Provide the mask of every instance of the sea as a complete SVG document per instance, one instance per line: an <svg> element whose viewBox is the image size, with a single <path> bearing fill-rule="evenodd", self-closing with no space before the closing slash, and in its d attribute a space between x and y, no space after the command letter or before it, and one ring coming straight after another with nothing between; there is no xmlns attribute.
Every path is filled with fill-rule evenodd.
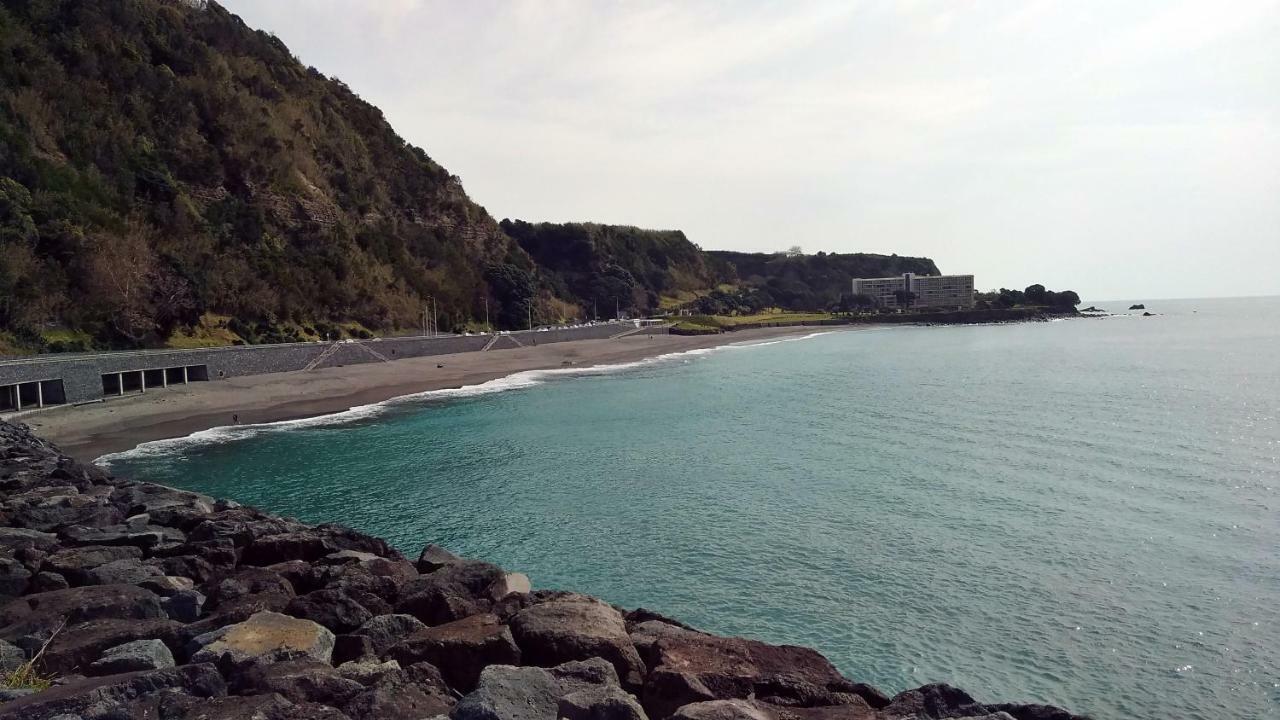
<svg viewBox="0 0 1280 720"><path fill-rule="evenodd" d="M334 521L382 536L413 557L428 542L530 574L535 587L574 589L629 607L647 607L710 631L820 649L845 675L892 693L934 681L955 684L981 700L1050 703L1102 720L1280 718L1280 298L1147 301L1148 318L1122 303L1096 303L1114 316L1017 324L836 330L688 352L619 366L522 373L474 387L427 393L311 420L217 429L104 458L116 473L225 497L308 521Z"/></svg>

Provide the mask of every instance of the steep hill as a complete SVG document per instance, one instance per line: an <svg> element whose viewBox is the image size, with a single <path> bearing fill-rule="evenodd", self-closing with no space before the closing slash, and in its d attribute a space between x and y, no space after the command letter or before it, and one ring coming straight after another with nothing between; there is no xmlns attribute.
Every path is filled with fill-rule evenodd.
<svg viewBox="0 0 1280 720"><path fill-rule="evenodd" d="M713 265L719 268L722 275L736 276L744 286L767 292L772 304L794 310L823 310L839 303L841 296L851 292L851 278L883 277L910 272L925 275L940 273L932 259L902 256L859 253L845 254L819 252L813 255L746 253L730 251L709 251L708 256Z"/></svg>
<svg viewBox="0 0 1280 720"><path fill-rule="evenodd" d="M718 282L718 276L708 267L705 254L680 231L647 230L635 227L578 223L558 224L503 220L500 225L537 263L555 291L562 296L576 298L588 313L599 312L603 317L612 316L616 304L622 308L647 313L658 310L661 296L709 289Z"/></svg>
<svg viewBox="0 0 1280 720"><path fill-rule="evenodd" d="M33 340L51 327L87 331L95 343L122 345L158 342L209 312L233 317L233 329L253 340L283 339L315 324L356 322L375 330L418 326L425 297L434 296L450 322L479 315L487 294L498 315L509 305L520 318L538 286L532 261L463 190L458 178L395 134L380 112L338 81L302 65L274 36L253 30L215 3L150 0L104 0L97 2L6 2L0 11L0 327Z"/></svg>
<svg viewBox="0 0 1280 720"><path fill-rule="evenodd" d="M500 328L613 313L615 307L643 313L717 292L751 292L752 302L809 310L837 302L851 275L935 269L929 260L867 255L778 256L703 252L680 232L592 224L498 223L465 193L458 178L396 134L380 112L339 81L301 64L275 36L252 29L216 3L199 0L17 0L0 4L0 353L146 346L274 342L419 329L429 302L445 330L489 318Z"/></svg>

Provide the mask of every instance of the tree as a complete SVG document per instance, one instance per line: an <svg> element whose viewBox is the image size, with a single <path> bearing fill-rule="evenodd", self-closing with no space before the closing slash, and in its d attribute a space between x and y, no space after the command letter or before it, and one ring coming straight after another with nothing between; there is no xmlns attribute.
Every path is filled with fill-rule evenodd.
<svg viewBox="0 0 1280 720"><path fill-rule="evenodd" d="M1027 303L1035 305L1041 305L1046 304L1046 290L1044 286L1039 284L1034 284L1025 288L1023 293Z"/></svg>
<svg viewBox="0 0 1280 720"><path fill-rule="evenodd" d="M917 297L917 295L913 292L905 290L898 290L894 292L895 300L900 307L906 308L910 308Z"/></svg>
<svg viewBox="0 0 1280 720"><path fill-rule="evenodd" d="M1055 306L1060 307L1075 307L1081 303L1081 299L1075 291L1069 290L1065 290L1057 293Z"/></svg>

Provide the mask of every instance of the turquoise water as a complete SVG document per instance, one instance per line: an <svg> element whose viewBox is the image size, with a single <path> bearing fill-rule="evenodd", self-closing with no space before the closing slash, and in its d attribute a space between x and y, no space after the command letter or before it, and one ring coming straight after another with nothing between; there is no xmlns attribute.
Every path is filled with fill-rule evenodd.
<svg viewBox="0 0 1280 720"><path fill-rule="evenodd" d="M312 521L339 521L388 538L409 554L431 541L529 573L537 586L573 588L625 605L654 608L710 630L817 647L851 677L894 691L934 681L951 682L983 699L1053 702L1100 719L1280 717L1280 299L1151 302L1160 315L1000 326L864 330L690 354L595 375L527 374L478 389L447 393L307 423L211 431L194 441L156 444L112 461L121 474L225 496Z"/></svg>

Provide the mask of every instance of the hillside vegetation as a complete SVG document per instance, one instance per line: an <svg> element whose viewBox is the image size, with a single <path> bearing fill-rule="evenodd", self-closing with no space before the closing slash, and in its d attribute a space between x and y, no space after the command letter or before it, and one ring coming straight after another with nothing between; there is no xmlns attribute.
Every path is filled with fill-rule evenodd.
<svg viewBox="0 0 1280 720"><path fill-rule="evenodd" d="M442 329L462 328L488 317L498 328L615 313L615 309L638 313L710 302L735 313L773 305L804 310L823 309L838 301L851 276L936 270L930 260L869 255L774 256L702 251L680 232L605 225L498 222L466 195L458 178L396 134L379 111L338 80L302 64L272 35L252 29L214 2L187 0L26 0L0 4L0 352L271 342L394 332L422 327L424 306L433 302Z"/></svg>

